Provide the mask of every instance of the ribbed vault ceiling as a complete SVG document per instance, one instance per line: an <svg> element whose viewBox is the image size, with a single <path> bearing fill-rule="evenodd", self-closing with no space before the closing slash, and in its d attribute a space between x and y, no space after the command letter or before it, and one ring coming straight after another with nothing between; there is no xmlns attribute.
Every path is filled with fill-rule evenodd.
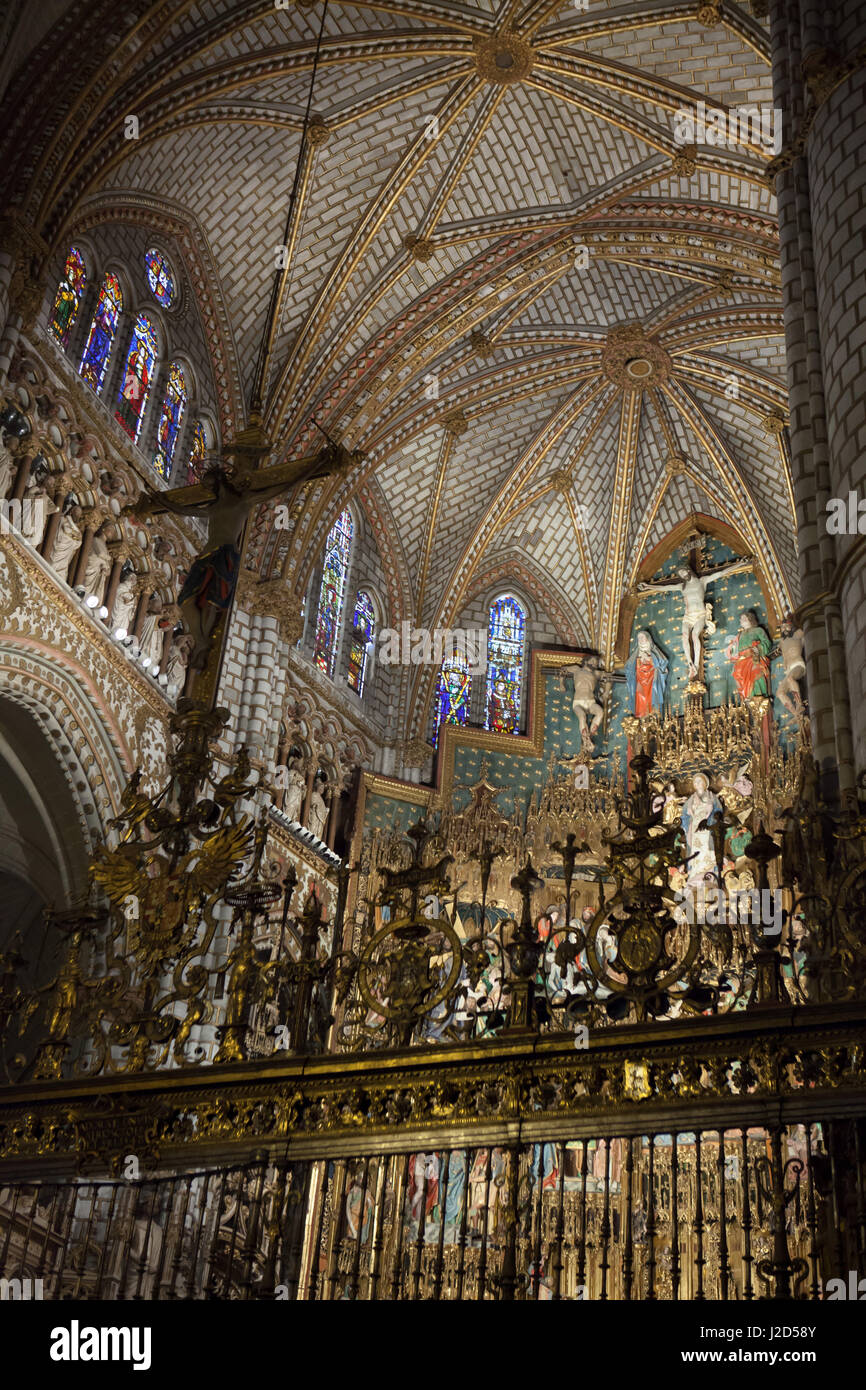
<svg viewBox="0 0 866 1390"><path fill-rule="evenodd" d="M334 513L365 479L375 476L380 538L400 572L394 585L417 622L447 624L503 555L521 568L528 588L543 574L570 634L612 652L619 604L646 553L693 511L728 521L762 562L766 588L780 608L796 596L794 533L783 418L786 400L775 216L765 151L749 143L684 150L675 139L674 113L701 100L721 106L772 102L765 23L744 7L648 2L458 4L432 0L355 7L330 0L313 105L323 135L307 148L268 387L266 424L284 453L307 448L316 418L366 453L357 475L309 495L294 531L275 533L260 519L256 559L302 589ZM296 163L321 7L214 0L198 4L70 5L66 17L82 60L77 79L69 78L69 40L52 30L39 53L42 77L13 84L6 103L7 196L58 246L86 215L149 196L193 228L210 253L233 381L224 385L235 418L249 389ZM128 113L139 117L140 139L123 138Z"/></svg>

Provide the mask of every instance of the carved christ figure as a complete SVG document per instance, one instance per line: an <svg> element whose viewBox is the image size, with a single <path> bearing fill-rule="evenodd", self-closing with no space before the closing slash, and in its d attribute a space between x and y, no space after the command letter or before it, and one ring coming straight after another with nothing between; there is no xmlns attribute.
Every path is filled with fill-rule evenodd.
<svg viewBox="0 0 866 1390"><path fill-rule="evenodd" d="M682 627L682 645L691 680L697 678L702 650L702 638L708 623L706 592L708 586L723 575L750 568L753 557L747 556L703 574L696 574L689 564L678 566L676 570L677 579L669 582L653 582L641 581L637 586L639 592L680 592L684 602L684 613Z"/></svg>
<svg viewBox="0 0 866 1390"><path fill-rule="evenodd" d="M205 668L211 637L221 615L229 609L238 578L243 533L248 516L259 504L287 493L300 484L348 471L360 456L331 441L318 453L269 467L257 469L219 465L206 471L200 483L159 492L147 490L138 501L123 510L140 519L165 513L207 517L208 531L204 550L194 560L177 600L187 629L196 640L189 663L193 669Z"/></svg>
<svg viewBox="0 0 866 1390"><path fill-rule="evenodd" d="M596 692L599 681L611 680L611 673L604 671L600 658L596 656L589 656L583 660L563 667L560 671L560 688L563 688L566 675L572 677L574 689L572 708L578 722L583 750L593 750L593 737L597 732L603 716L603 706L597 701Z"/></svg>
<svg viewBox="0 0 866 1390"><path fill-rule="evenodd" d="M777 689L776 693L783 706L792 714L799 715L803 707L799 684L806 673L804 654L804 630L796 626L792 614L787 613L782 621L781 626L780 648L785 674Z"/></svg>

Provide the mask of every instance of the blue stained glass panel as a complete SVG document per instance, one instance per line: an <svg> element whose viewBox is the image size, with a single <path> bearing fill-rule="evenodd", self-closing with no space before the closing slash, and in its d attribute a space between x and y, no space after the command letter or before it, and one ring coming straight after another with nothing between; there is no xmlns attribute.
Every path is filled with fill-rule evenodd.
<svg viewBox="0 0 866 1390"><path fill-rule="evenodd" d="M63 274L58 286L49 322L49 331L65 350L68 343L69 335L77 315L86 279L86 272L82 255L74 245L69 250Z"/></svg>
<svg viewBox="0 0 866 1390"><path fill-rule="evenodd" d="M157 342L154 328L149 319L143 314L138 317L134 327L124 369L123 381L118 396L115 417L134 441L138 440L142 419L149 394L157 355Z"/></svg>
<svg viewBox="0 0 866 1390"><path fill-rule="evenodd" d="M157 445L153 461L153 465L163 478L170 477L175 449L187 402L186 382L181 365L175 362L171 364L157 432Z"/></svg>
<svg viewBox="0 0 866 1390"><path fill-rule="evenodd" d="M438 679L435 698L435 726L433 734L433 746L437 747L440 726L446 723L463 725L467 723L470 702L471 680L467 658L459 653L443 660Z"/></svg>
<svg viewBox="0 0 866 1390"><path fill-rule="evenodd" d="M108 272L104 279L90 328L79 370L84 381L97 393L101 391L120 313L123 306L122 292L117 278Z"/></svg>
<svg viewBox="0 0 866 1390"><path fill-rule="evenodd" d="M330 531L326 542L319 602L317 611L314 662L322 670L332 678L343 605L345 582L353 531L352 516L346 509L337 519Z"/></svg>
<svg viewBox="0 0 866 1390"><path fill-rule="evenodd" d="M522 675L525 649L525 612L520 603L512 596L502 596L491 605L488 626L487 693L485 727L493 732L518 733L520 724Z"/></svg>
<svg viewBox="0 0 866 1390"><path fill-rule="evenodd" d="M369 597L364 591L358 591L353 617L352 632L347 679L348 684L362 696L366 679L370 645L374 641L375 627L375 614Z"/></svg>

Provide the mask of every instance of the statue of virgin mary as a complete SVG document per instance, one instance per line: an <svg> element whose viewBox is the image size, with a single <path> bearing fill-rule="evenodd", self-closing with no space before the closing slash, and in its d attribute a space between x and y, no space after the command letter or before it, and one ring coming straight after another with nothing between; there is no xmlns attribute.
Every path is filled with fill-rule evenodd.
<svg viewBox="0 0 866 1390"><path fill-rule="evenodd" d="M682 823L686 838L688 861L686 871L688 884L704 882L707 874L716 876L716 857L709 826L724 813L719 797L711 790L708 777L703 773L696 773L693 778L693 792L686 800L682 809ZM706 828L701 828L702 822L706 822Z"/></svg>
<svg viewBox="0 0 866 1390"><path fill-rule="evenodd" d="M637 646L625 666L626 683L634 715L640 719L654 711L661 713L667 682L669 661L657 647L648 631L640 630L637 634Z"/></svg>

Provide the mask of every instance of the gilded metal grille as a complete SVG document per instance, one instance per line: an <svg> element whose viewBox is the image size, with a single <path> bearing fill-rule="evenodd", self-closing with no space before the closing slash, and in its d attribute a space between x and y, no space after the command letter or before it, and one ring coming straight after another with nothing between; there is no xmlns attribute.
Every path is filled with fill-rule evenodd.
<svg viewBox="0 0 866 1390"><path fill-rule="evenodd" d="M507 1146L465 1147L275 1163L264 1157L242 1166L146 1179L21 1184L0 1190L0 1268L13 1293L39 1279L43 1298L58 1299L536 1300L749 1300L769 1297L821 1299L828 1280L862 1267L866 1248L863 1121L833 1121L784 1127L714 1128L640 1135L613 1134Z"/></svg>

